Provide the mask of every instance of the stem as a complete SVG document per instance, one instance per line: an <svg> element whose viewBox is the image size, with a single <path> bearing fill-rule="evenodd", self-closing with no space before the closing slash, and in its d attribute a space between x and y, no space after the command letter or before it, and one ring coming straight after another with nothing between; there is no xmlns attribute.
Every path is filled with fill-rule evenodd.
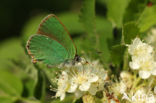
<svg viewBox="0 0 156 103"><path fill-rule="evenodd" d="M128 50L126 49L124 53L124 58L123 58L124 60L123 63L124 61L123 66L123 70L127 70L128 68Z"/></svg>
<svg viewBox="0 0 156 103"><path fill-rule="evenodd" d="M152 85L154 82L155 78L152 77L150 81L149 82L148 88L152 87Z"/></svg>
<svg viewBox="0 0 156 103"><path fill-rule="evenodd" d="M139 76L137 79L135 75L135 79L136 79L132 88L136 88L136 87L141 80L141 78Z"/></svg>
<svg viewBox="0 0 156 103"><path fill-rule="evenodd" d="M45 102L45 98L46 94L45 90L46 86L46 77L44 76L46 76L43 70L36 64L34 64L34 65L38 71L38 75L39 77L38 78L41 83L41 94L42 94L40 98L40 99L42 102L43 103Z"/></svg>

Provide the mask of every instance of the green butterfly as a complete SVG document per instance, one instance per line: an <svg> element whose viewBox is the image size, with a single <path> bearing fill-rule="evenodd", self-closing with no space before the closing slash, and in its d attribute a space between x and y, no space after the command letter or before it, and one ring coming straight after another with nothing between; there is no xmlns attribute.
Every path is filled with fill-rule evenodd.
<svg viewBox="0 0 156 103"><path fill-rule="evenodd" d="M54 66L69 60L79 61L80 59L78 55L77 56L77 51L76 47L71 38L67 30L60 20L53 14L50 14L41 21L40 25L36 34L32 35L28 41L26 46L28 53L32 58L33 59L33 63L36 63L37 61L41 61L46 64Z"/></svg>

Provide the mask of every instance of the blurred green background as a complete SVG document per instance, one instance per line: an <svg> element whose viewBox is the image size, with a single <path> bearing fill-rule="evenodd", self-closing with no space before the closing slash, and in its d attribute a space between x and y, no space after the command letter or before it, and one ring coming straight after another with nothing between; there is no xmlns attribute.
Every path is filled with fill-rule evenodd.
<svg viewBox="0 0 156 103"><path fill-rule="evenodd" d="M49 13L60 14L64 12L74 12L79 13L79 8L80 10L82 0L1 0L0 3L0 22L1 26L0 37L0 41L6 40L8 38L13 37L17 37L21 36L21 33L22 29L27 22L29 20L33 17L39 14L44 13ZM96 3L97 13L100 13L101 15L105 15L106 9L101 3L98 2Z"/></svg>

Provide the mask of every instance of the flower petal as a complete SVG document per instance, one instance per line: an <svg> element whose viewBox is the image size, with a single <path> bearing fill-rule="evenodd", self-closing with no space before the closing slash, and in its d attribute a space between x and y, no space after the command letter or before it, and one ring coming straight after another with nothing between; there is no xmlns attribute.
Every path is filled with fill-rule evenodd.
<svg viewBox="0 0 156 103"><path fill-rule="evenodd" d="M92 82L90 83L95 82L100 78L96 75L94 74L91 74L88 80L88 82Z"/></svg>
<svg viewBox="0 0 156 103"><path fill-rule="evenodd" d="M72 93L76 91L78 85L76 83L72 82L70 88L69 87L68 92Z"/></svg>
<svg viewBox="0 0 156 103"><path fill-rule="evenodd" d="M150 95L149 93L147 100L146 98L146 103L156 103L156 101L155 97L152 93Z"/></svg>
<svg viewBox="0 0 156 103"><path fill-rule="evenodd" d="M61 102L65 97L65 91L59 91L56 93L56 97L60 97Z"/></svg>
<svg viewBox="0 0 156 103"><path fill-rule="evenodd" d="M139 71L139 75L142 79L146 79L150 77L151 73L148 71Z"/></svg>
<svg viewBox="0 0 156 103"><path fill-rule="evenodd" d="M130 62L129 65L132 69L136 70L139 69L140 66L137 62L133 61L135 62Z"/></svg>
<svg viewBox="0 0 156 103"><path fill-rule="evenodd" d="M88 82L86 82L82 84L79 86L79 89L82 91L87 91L90 87L91 84Z"/></svg>
<svg viewBox="0 0 156 103"><path fill-rule="evenodd" d="M152 70L152 75L156 75L156 68Z"/></svg>
<svg viewBox="0 0 156 103"><path fill-rule="evenodd" d="M60 96L60 100L62 101L65 97L65 93L62 93Z"/></svg>

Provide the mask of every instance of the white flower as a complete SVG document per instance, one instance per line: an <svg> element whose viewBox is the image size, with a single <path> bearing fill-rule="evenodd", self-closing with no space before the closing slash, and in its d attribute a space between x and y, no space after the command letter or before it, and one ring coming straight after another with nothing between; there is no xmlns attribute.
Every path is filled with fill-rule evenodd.
<svg viewBox="0 0 156 103"><path fill-rule="evenodd" d="M153 93L152 92L148 92L143 88L142 88L138 90L130 97L125 93L122 98L123 99L124 99L130 102L131 103L155 103L156 101L156 99Z"/></svg>
<svg viewBox="0 0 156 103"><path fill-rule="evenodd" d="M153 50L153 48L149 45L145 43L142 42L139 38L135 38L130 46L129 44L128 47L128 51L132 56L137 57L142 57L148 55L146 54L151 54Z"/></svg>
<svg viewBox="0 0 156 103"><path fill-rule="evenodd" d="M132 102L135 103L155 103L156 101L154 95L151 93L144 92L146 91L143 89L141 89L137 91L132 98Z"/></svg>
<svg viewBox="0 0 156 103"><path fill-rule="evenodd" d="M68 66L63 72L66 76L63 76L67 78L63 78L61 74L60 79L59 77L60 82L58 82L58 90L56 94L57 97L61 96L61 100L65 97L65 93L67 92L70 93L74 93L76 98L78 98L85 94L87 92L88 92L92 95L95 95L97 91L103 90L105 82L107 79L107 73L101 66L100 67L98 62L86 63L84 64L80 62L72 66Z"/></svg>
<svg viewBox="0 0 156 103"><path fill-rule="evenodd" d="M122 81L112 84L111 88L114 94L119 97L126 92L127 88L127 85Z"/></svg>
<svg viewBox="0 0 156 103"><path fill-rule="evenodd" d="M79 90L84 91L88 91L89 87L90 89L91 83L95 82L99 79L98 76L93 73L91 73L89 69L85 69L87 70L78 70L78 73L76 69L76 71L72 71L76 73L71 75L73 75L71 79L71 82L72 86L71 87L72 91L70 92L74 92L78 86Z"/></svg>
<svg viewBox="0 0 156 103"><path fill-rule="evenodd" d="M156 62L154 60L150 59L146 61L144 61L142 62L140 67L139 76L144 79L145 79L149 78L151 74L154 75L156 75Z"/></svg>
<svg viewBox="0 0 156 103"><path fill-rule="evenodd" d="M56 97L60 97L60 100L63 100L65 98L65 94L68 89L69 84L68 80L68 76L66 72L64 71L63 70L62 74L58 80L58 90L56 94Z"/></svg>
<svg viewBox="0 0 156 103"><path fill-rule="evenodd" d="M124 90L131 88L133 84L134 79L132 74L128 73L130 72L122 71L120 74L121 79L120 82L123 82L126 87L126 89Z"/></svg>
<svg viewBox="0 0 156 103"><path fill-rule="evenodd" d="M127 87L124 82L120 82L120 86L119 84L120 88L119 92L120 90L120 94L122 94L126 91Z"/></svg>
<svg viewBox="0 0 156 103"><path fill-rule="evenodd" d="M137 103L142 103L146 102L146 94L144 89L141 89L137 91L136 92L132 97L132 102Z"/></svg>
<svg viewBox="0 0 156 103"><path fill-rule="evenodd" d="M145 43L142 42L139 38L135 38L130 46L129 44L128 46L128 50L129 54L133 57L131 57L132 61L130 62L129 63L130 68L134 70L139 70L139 75L142 79L146 79L150 77L152 75L156 75L156 62L154 61L153 48L149 45Z"/></svg>
<svg viewBox="0 0 156 103"><path fill-rule="evenodd" d="M127 89L128 90L132 87L133 83L133 79L134 80L132 75L128 72L124 71L123 70L120 74L120 81L118 82L113 83L111 89L112 87L112 91L113 91L115 95L120 97L120 96L125 94L126 91L127 93Z"/></svg>

